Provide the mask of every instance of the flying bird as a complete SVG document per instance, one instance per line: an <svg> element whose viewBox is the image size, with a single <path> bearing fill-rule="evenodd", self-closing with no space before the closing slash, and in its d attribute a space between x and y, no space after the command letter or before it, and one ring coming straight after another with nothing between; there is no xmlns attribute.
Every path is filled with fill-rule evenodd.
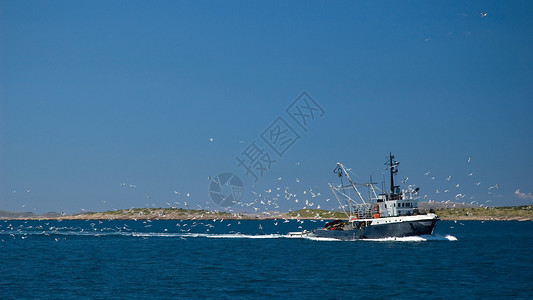
<svg viewBox="0 0 533 300"><path fill-rule="evenodd" d="M486 17L487 15L487 13L480 12L481 17Z"/></svg>

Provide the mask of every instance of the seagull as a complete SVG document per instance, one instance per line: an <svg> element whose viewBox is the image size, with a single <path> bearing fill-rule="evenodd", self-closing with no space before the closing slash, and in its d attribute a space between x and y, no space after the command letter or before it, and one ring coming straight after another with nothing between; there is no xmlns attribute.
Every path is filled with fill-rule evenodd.
<svg viewBox="0 0 533 300"><path fill-rule="evenodd" d="M297 177L296 179L296 183L299 183L300 181Z"/></svg>
<svg viewBox="0 0 533 300"><path fill-rule="evenodd" d="M189 197L190 197L190 193L187 193L186 196Z"/></svg>
<svg viewBox="0 0 533 300"><path fill-rule="evenodd" d="M127 184L125 183L120 183L121 186L125 186Z"/></svg>
<svg viewBox="0 0 533 300"><path fill-rule="evenodd" d="M429 171L424 174L426 176L430 174L430 171Z"/></svg>
<svg viewBox="0 0 533 300"><path fill-rule="evenodd" d="M473 174L474 173L469 173L468 176L472 176Z"/></svg>
<svg viewBox="0 0 533 300"><path fill-rule="evenodd" d="M449 178L445 179L448 181L450 181L450 180L452 176L451 175L447 177Z"/></svg>
<svg viewBox="0 0 533 300"><path fill-rule="evenodd" d="M210 138L210 142L213 142L214 140L214 138Z"/></svg>
<svg viewBox="0 0 533 300"><path fill-rule="evenodd" d="M480 12L481 17L486 17L487 15L487 13Z"/></svg>
<svg viewBox="0 0 533 300"><path fill-rule="evenodd" d="M467 162L468 163L472 162L471 161L471 157L468 157Z"/></svg>
<svg viewBox="0 0 533 300"><path fill-rule="evenodd" d="M405 177L403 181L400 183L405 183L408 179L408 177Z"/></svg>

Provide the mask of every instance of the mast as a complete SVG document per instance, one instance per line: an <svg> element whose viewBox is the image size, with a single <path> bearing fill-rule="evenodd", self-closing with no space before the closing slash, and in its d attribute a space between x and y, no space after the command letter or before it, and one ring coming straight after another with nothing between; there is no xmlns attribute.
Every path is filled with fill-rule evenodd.
<svg viewBox="0 0 533 300"><path fill-rule="evenodd" d="M396 157L394 157L391 152L389 156L389 162L388 160L387 165L389 165L390 173L390 183L391 181L390 190L390 198L394 200L394 199L398 198L396 196L395 190L400 186L395 186L394 183L394 176L398 171L396 167L398 166L399 162L395 161L394 158Z"/></svg>

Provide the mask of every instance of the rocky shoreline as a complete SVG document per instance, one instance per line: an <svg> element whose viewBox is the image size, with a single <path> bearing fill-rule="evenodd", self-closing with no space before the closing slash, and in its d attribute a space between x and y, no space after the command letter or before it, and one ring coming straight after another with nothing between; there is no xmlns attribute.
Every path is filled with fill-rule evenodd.
<svg viewBox="0 0 533 300"><path fill-rule="evenodd" d="M218 220L222 219L231 220L257 220L280 219L315 219L320 220L343 219L347 217L341 212L313 209L306 209L290 212L234 213L200 210L169 208L132 208L130 209L102 212L90 212L68 215L64 215L49 213L42 215L37 215L25 213L17 213L0 211L0 219L7 220L149 220L207 220L211 219ZM514 206L512 207L482 207L439 208L434 210L441 220L466 221L470 220L483 221L533 221L533 206Z"/></svg>

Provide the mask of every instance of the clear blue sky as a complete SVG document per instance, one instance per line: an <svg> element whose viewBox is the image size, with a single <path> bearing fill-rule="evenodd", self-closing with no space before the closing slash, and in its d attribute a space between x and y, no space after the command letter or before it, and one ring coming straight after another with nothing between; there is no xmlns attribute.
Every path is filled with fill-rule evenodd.
<svg viewBox="0 0 533 300"><path fill-rule="evenodd" d="M303 208L306 200L324 208L334 207L326 182L338 182L332 171L339 160L352 169L356 180L381 179L387 154L393 151L401 163L399 176L420 187L422 194L435 201L455 200L457 194L466 195L457 201L497 205L533 204L533 118L533 3L529 1L406 1L154 1L0 1L0 209L41 213L49 211L79 212L150 206L167 207L167 203L221 209L209 201L207 177L230 171L236 174L245 182L244 202L252 202L260 192L267 202L265 190L280 188L279 210ZM280 116L301 136L264 174L256 185L235 160L253 140L261 143L261 134ZM324 115L311 121L306 132L295 125L284 110L305 90L324 109ZM297 203L283 199L286 187L301 200ZM302 192L316 186L322 195L312 198Z"/></svg>

